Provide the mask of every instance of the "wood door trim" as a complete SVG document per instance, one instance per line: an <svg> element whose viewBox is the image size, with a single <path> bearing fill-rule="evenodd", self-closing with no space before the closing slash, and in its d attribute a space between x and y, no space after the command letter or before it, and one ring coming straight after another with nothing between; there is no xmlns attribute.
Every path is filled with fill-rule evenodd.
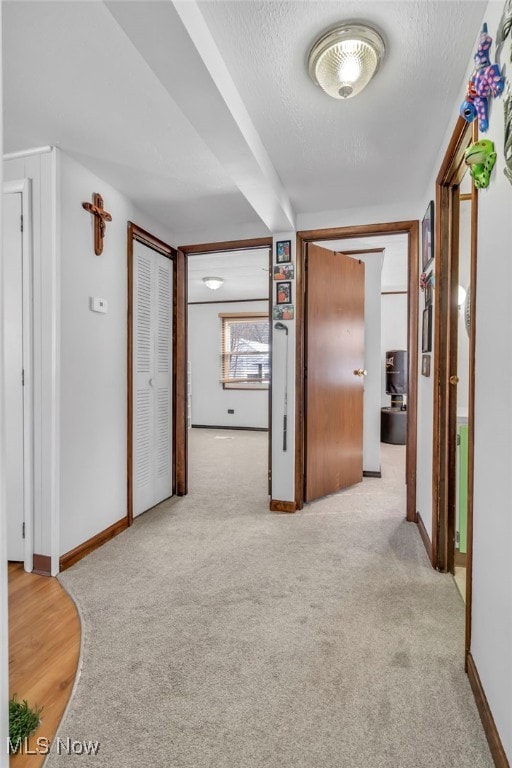
<svg viewBox="0 0 512 768"><path fill-rule="evenodd" d="M420 534L422 540L429 559L431 564L433 565L433 557L432 544L420 513L418 511L416 515L416 520Z"/></svg>
<svg viewBox="0 0 512 768"><path fill-rule="evenodd" d="M261 238L256 238L203 244L187 245L179 246L179 250L187 255L216 252L242 250L246 250L264 248L268 247L272 249L273 245L273 241L272 237L265 237Z"/></svg>
<svg viewBox="0 0 512 768"><path fill-rule="evenodd" d="M304 457L304 337L305 331L304 300L305 278L304 267L305 247L308 242L379 236L386 234L406 234L408 238L408 369L409 383L406 468L407 488L407 510L406 519L411 522L416 522L416 476L417 442L418 330L418 318L419 300L418 291L419 269L419 222L415 220L402 221L373 224L299 231L296 235L296 318L297 322L296 345L296 416L295 420L296 440L295 465L295 501L297 509L302 509L304 501L302 477Z"/></svg>
<svg viewBox="0 0 512 768"><path fill-rule="evenodd" d="M262 298L248 299L240 299L228 300L220 301L222 300L206 301L189 301L188 306L202 305L209 304L216 304L239 303L246 303L255 302L268 301L267 296Z"/></svg>
<svg viewBox="0 0 512 768"><path fill-rule="evenodd" d="M432 517L434 564L440 571L453 570L454 551L451 542L455 523L454 512L450 507L449 472L453 470L454 437L449 428L448 398L449 378L456 350L450 347L446 333L451 305L455 302L457 286L453 284L453 270L452 235L454 231L453 210L466 195L459 195L459 186L465 169L462 164L463 154L467 146L478 139L478 128L475 122L472 126L459 117L455 127L436 181L436 199L438 207L435 248L436 258L436 297L434 317L435 329L434 362L434 410L432 496L433 500ZM465 625L466 670L470 675L472 602L474 455L475 386L476 297L477 289L478 193L473 185L471 195L471 228L470 249L471 253L470 278L471 292L470 296L471 318L469 341L468 457L468 493L466 575L466 618Z"/></svg>
<svg viewBox="0 0 512 768"><path fill-rule="evenodd" d="M496 768L509 768L509 763L485 693L479 675L477 668L471 653L469 651L466 656L466 668L469 679L486 737Z"/></svg>
<svg viewBox="0 0 512 768"><path fill-rule="evenodd" d="M62 572L105 543L116 536L128 527L127 517L125 516L105 529L61 556L59 560L59 570Z"/></svg>
<svg viewBox="0 0 512 768"><path fill-rule="evenodd" d="M133 367L133 242L137 241L174 262L173 297L172 386L173 391L172 402L172 451L171 466L173 493L178 493L178 477L181 477L181 466L178 472L178 437L182 438L177 425L177 412L178 382L177 367L180 363L179 345L180 337L178 330L179 319L178 306L180 271L179 253L172 247L129 220L127 228L127 260L128 286L127 309L127 512L126 517L128 526L132 525L133 521Z"/></svg>
<svg viewBox="0 0 512 768"><path fill-rule="evenodd" d="M33 555L33 567L32 572L39 575L51 577L51 556L42 555L35 553Z"/></svg>
<svg viewBox="0 0 512 768"><path fill-rule="evenodd" d="M188 491L188 440L187 417L187 360L188 338L188 260L189 256L208 253L269 248L269 283L270 289L268 299L263 299L269 301L269 320L271 316L272 292L272 263L273 237L269 237L230 241L215 242L197 245L183 245L178 248L177 285L178 293L176 302L177 306L177 370L183 372L178 377L176 384L177 390L177 411L176 418L177 428L176 441L177 463L177 495L185 495ZM271 412L272 390L272 382L270 382L268 391L269 401L269 473L271 466L272 426ZM272 334L270 345L270 357L272 354Z"/></svg>
<svg viewBox="0 0 512 768"><path fill-rule="evenodd" d="M454 222L453 215L454 202L458 203L458 186L464 173L463 160L464 151L474 136L474 127L459 117L456 124L436 180L436 225L435 230L436 278L436 300L434 304L434 334L433 375L434 392L433 409L433 460L432 483L432 538L434 565L443 572L454 566L447 553L450 548L448 513L449 457L450 453L449 436L448 380L453 363L454 350L450 348L449 334L445 330L450 327L448 315L451 299L451 292L456 290L456 286L451 287L452 239ZM474 414L469 413L468 423ZM472 242L472 262L474 255Z"/></svg>
<svg viewBox="0 0 512 768"><path fill-rule="evenodd" d="M385 248L377 248L373 249L369 248L368 249L364 249L348 250L336 251L348 256L361 255L373 253L383 253L385 250Z"/></svg>
<svg viewBox="0 0 512 768"><path fill-rule="evenodd" d="M271 499L270 504L270 511L281 513L295 513L297 510L295 502Z"/></svg>

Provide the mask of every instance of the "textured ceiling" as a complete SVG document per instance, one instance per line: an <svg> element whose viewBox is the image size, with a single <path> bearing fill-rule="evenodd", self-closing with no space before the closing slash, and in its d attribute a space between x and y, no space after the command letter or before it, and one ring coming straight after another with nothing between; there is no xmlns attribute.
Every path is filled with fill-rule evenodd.
<svg viewBox="0 0 512 768"><path fill-rule="evenodd" d="M200 233L233 233L237 226L247 236L291 229L296 215L412 201L422 204L438 151L460 93L486 3L476 1L426 0L367 2L260 1L156 2L40 2L3 2L4 134L6 152L50 144L59 146L121 191L176 235L188 242L206 241ZM310 82L304 61L315 36L346 17L366 20L380 28L389 49L378 76L358 98L344 102L331 100Z"/></svg>
<svg viewBox="0 0 512 768"><path fill-rule="evenodd" d="M191 255L188 259L188 294L189 302L210 301L227 301L268 298L269 294L269 248L261 249ZM212 291L204 285L202 278L208 276L222 277L226 281L218 290Z"/></svg>
<svg viewBox="0 0 512 768"><path fill-rule="evenodd" d="M199 5L297 212L301 213L395 202L422 197L447 126L445 122L456 102L485 5L477 2L404 2L259 2L222 2L210 0ZM314 40L327 28L342 20L364 20L380 29L388 49L381 69L365 91L356 98L344 101L330 99L310 80L306 67L307 54Z"/></svg>
<svg viewBox="0 0 512 768"><path fill-rule="evenodd" d="M203 225L231 216L257 224L258 218L226 172L126 36L102 2L3 2L4 120L4 151L9 152L45 145L57 145L117 188L172 231L191 229L201 220Z"/></svg>

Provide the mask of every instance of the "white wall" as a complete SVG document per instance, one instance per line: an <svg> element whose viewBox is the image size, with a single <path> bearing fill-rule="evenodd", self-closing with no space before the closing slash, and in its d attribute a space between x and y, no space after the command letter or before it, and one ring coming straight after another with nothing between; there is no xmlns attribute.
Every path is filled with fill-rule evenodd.
<svg viewBox="0 0 512 768"><path fill-rule="evenodd" d="M380 410L381 388L381 367L380 363L381 351L381 278L383 257L381 253L369 253L358 257L365 263L365 292L364 305L365 339L364 343L365 353L365 368L367 372L364 383L363 446L363 471L380 472L381 467L380 450Z"/></svg>
<svg viewBox="0 0 512 768"><path fill-rule="evenodd" d="M0 768L8 768L9 762L8 752L3 746L7 745L8 733L8 699L9 693L8 670L8 610L7 581L6 518L4 468L5 470L5 436L4 431L0 429ZM4 394L3 317L3 302L0 294L0 422L3 422L3 412L5 407ZM3 264L2 241L0 236L0 284L3 284ZM0 153L3 147L3 120L0 114ZM0 56L0 103L2 98L2 64ZM0 167L0 189L3 182L3 172ZM0 2L0 39L2 31L1 6ZM1 233L1 218L2 214L0 209L0 235Z"/></svg>
<svg viewBox="0 0 512 768"><path fill-rule="evenodd" d="M382 407L390 407L390 395L386 394L386 387L385 364L387 351L396 349L407 350L408 346L407 331L407 304L408 298L406 293L382 293L381 298L381 355L380 359L381 379L381 387L380 394Z"/></svg>
<svg viewBox="0 0 512 768"><path fill-rule="evenodd" d="M192 304L188 307L189 360L191 365L191 403L192 425L268 428L269 390L246 390L224 389L220 380L221 369L220 362L220 344L221 322L219 312L267 312L269 308L268 302L256 302ZM234 409L234 415L228 414L228 409Z"/></svg>
<svg viewBox="0 0 512 768"><path fill-rule="evenodd" d="M33 288L33 350L34 433L34 553L52 557L52 572L57 573L59 549L59 406L58 390L60 378L59 367L59 261L57 227L58 217L57 192L58 152L47 148L41 151L8 159L3 162L4 181L29 179L31 184Z"/></svg>
<svg viewBox="0 0 512 768"><path fill-rule="evenodd" d="M476 307L476 336L474 522L473 559L472 653L508 759L512 761L512 594L512 400L511 393L512 371L512 346L510 339L512 324L512 304L510 296L512 287L512 186L504 175L503 147L504 143L503 98L493 103L488 136L494 141L498 157L489 188L479 194L478 235L478 265ZM502 2L489 4L485 17L494 40L503 6ZM503 50L502 61L506 61L510 47L510 37ZM512 80L512 65L507 63L508 78Z"/></svg>
<svg viewBox="0 0 512 768"><path fill-rule="evenodd" d="M288 331L288 358L286 358L286 337L283 331L274 332L272 354L272 500L293 501L295 497L295 386L296 324L296 319L284 321ZM292 282L292 293L293 303L296 307L296 242L295 231L276 233L273 238L274 243L272 263L275 264L276 242L284 240L291 240L291 254L292 262L295 266L295 278ZM288 380L287 433L287 450L283 451L284 390L287 370ZM271 304L275 303L275 283L272 288Z"/></svg>
<svg viewBox="0 0 512 768"><path fill-rule="evenodd" d="M106 528L126 515L126 479L127 387L126 383L127 241L127 221L131 220L173 245L172 236L145 217L138 215L130 201L64 153L61 158L60 190L61 212L61 482L60 508L61 522L60 553L65 553ZM107 225L103 255L94 255L92 216L82 208L82 201L90 201L93 191L103 195L105 208L112 214L113 221ZM89 301L92 296L107 299L108 314L90 312Z"/></svg>
<svg viewBox="0 0 512 768"><path fill-rule="evenodd" d="M512 761L512 578L512 517L510 509L512 494L512 347L508 340L512 326L512 304L510 297L512 282L512 220L510 214L512 203L512 186L503 174L504 154L503 97L492 102L489 131L484 136L494 141L498 157L489 188L479 193L476 316L475 391L475 434L472 635L471 651L495 722L509 761ZM431 530L432 380L420 376L418 439L418 505L429 534ZM436 175L444 155L458 115L458 104L455 104L424 200L423 210L434 194ZM494 39L503 8L502 1L489 3L483 18L488 24L490 34ZM463 100L473 64L472 57L468 62L467 75L461 83L459 101ZM506 61L511 42L507 42L502 53L502 64ZM507 63L508 77L512 76L512 65ZM475 50L480 31L475 28Z"/></svg>

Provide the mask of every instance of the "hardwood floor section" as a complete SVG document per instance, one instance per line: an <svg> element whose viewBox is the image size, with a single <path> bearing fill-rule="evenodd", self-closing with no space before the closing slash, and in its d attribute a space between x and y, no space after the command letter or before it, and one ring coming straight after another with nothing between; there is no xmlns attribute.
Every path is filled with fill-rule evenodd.
<svg viewBox="0 0 512 768"><path fill-rule="evenodd" d="M26 699L31 707L43 707L40 726L29 742L29 750L36 751L36 738L43 737L52 740L56 733L72 690L78 664L80 648L80 622L75 604L56 579L27 573L23 569L22 564L9 563L9 657L10 695L16 694L19 701ZM10 768L37 768L43 763L45 754L18 754L10 758Z"/></svg>

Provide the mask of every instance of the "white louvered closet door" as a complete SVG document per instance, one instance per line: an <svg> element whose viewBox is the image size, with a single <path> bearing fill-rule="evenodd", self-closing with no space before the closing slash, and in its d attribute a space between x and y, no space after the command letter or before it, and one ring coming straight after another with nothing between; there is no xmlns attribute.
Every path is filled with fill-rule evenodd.
<svg viewBox="0 0 512 768"><path fill-rule="evenodd" d="M133 493L133 515L138 515L172 495L172 339L173 261L135 240L134 245L133 274L133 463L132 471Z"/></svg>

